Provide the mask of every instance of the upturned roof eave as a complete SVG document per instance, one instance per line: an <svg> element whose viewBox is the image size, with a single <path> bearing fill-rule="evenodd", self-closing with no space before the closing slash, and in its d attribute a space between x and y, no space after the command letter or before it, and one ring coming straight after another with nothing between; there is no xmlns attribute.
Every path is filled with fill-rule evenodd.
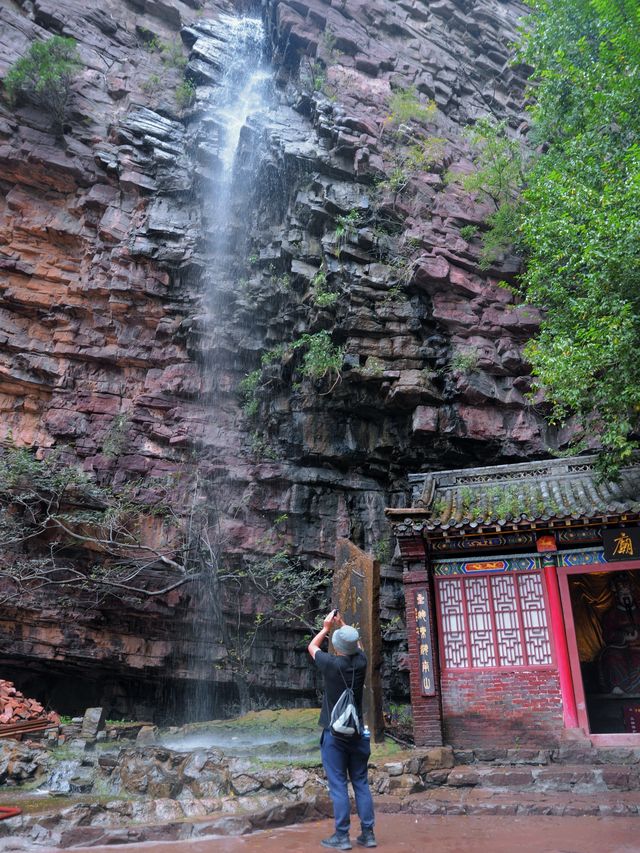
<svg viewBox="0 0 640 853"><path fill-rule="evenodd" d="M597 456L567 458L409 475L413 498L410 508L388 508L387 516L399 535L406 537L417 534L430 538L577 527L615 523L640 517L640 454L620 472L619 480L602 483L597 472Z"/></svg>
<svg viewBox="0 0 640 853"><path fill-rule="evenodd" d="M554 530L559 528L584 527L600 525L611 525L619 522L640 521L640 512L603 513L591 516L564 516L530 519L507 520L492 522L462 522L455 524L440 524L436 522L429 522L423 525L420 530L409 530L405 533L395 529L397 525L401 525L404 519L414 521L422 517L428 522L428 511L421 509L411 509L403 510L386 510L394 528L397 538L410 537L420 534L427 538L447 538L451 536L465 536L515 532L516 531Z"/></svg>

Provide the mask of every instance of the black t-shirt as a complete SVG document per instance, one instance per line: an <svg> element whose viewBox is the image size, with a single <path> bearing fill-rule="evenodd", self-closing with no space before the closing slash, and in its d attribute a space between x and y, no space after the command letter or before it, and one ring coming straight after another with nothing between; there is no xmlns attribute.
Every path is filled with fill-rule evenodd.
<svg viewBox="0 0 640 853"><path fill-rule="evenodd" d="M350 656L337 656L318 650L316 654L314 660L324 679L324 692L319 724L324 728L329 728L331 712L338 699L346 687L351 687L353 678L353 687L356 706L362 723L362 698L367 666L367 657L361 650Z"/></svg>

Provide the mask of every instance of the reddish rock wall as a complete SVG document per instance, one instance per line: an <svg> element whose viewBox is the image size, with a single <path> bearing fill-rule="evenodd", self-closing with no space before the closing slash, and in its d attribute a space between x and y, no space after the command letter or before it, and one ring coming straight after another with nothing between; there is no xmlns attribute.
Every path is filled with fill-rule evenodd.
<svg viewBox="0 0 640 853"><path fill-rule="evenodd" d="M218 512L217 534L227 561L261 557L289 542L293 555L330 565L337 536L347 536L383 561L388 686L406 696L406 682L398 671L404 634L391 619L403 611L383 508L405 501L405 474L426 467L489 463L541 455L555 441L522 396L530 385L520 349L538 319L497 282L513 275L518 263L508 256L484 274L478 268L479 241L462 239L459 228L481 223L488 209L443 180L446 167L471 168L461 129L472 119L492 113L518 127L523 75L507 62L520 8L497 0L424 2L267 2L265 12L278 82L278 108L245 131L244 146L263 145L249 215L236 216L237 233L249 241L229 280L222 283L229 293L214 334L202 325L202 293L215 272L206 254L207 206L215 196L216 134L206 109L220 72L207 57L207 23L233 4L174 0L107 0L98 12L75 0L23 2L0 9L0 75L43 30L77 37L83 61L63 142L57 142L34 109L0 106L0 230L4 247L0 255L0 398L2 435L41 452L58 445L103 483L178 474L187 481L197 467ZM73 629L60 633L55 599L42 613L11 610L0 650L11 670L53 660L60 675L76 668L116 683L121 708L135 679L155 684L204 676L223 693L235 676L211 614L201 613L186 591L142 608L106 605L75 615ZM395 169L396 144L387 122L391 87L412 85L439 108L426 133L443 141L434 164L413 174L400 195L375 186ZM346 348L341 380L332 391L296 380L300 354L287 354L264 371L256 421L242 414L237 383L273 345L325 328ZM295 702L315 695L302 638L260 636L251 653L255 690ZM180 112L173 95L183 73L143 46L150 36L176 44L181 23L192 55L187 72L199 85L195 108ZM308 291L321 263L341 296L333 308L318 309ZM209 652L193 652L187 624L211 621ZM324 65L324 92L297 82L312 60ZM346 242L336 238L337 219L358 210L359 226ZM473 369L457 369L455 355L473 351ZM202 372L202 350L216 357L215 372Z"/></svg>

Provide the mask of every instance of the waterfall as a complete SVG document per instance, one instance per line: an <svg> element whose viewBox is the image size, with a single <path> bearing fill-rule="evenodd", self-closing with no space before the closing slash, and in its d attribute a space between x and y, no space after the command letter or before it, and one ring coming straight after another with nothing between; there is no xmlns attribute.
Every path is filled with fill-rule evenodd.
<svg viewBox="0 0 640 853"><path fill-rule="evenodd" d="M212 93L208 114L202 124L209 132L206 149L215 152L210 190L205 198L203 214L203 254L206 259L202 293L202 313L200 318L203 401L209 412L209 430L222 432L225 414L221 393L221 382L229 347L222 340L223 316L238 289L238 281L246 267L252 205L255 196L256 172L260 158L259 134L243 133L249 122L269 106L271 74L264 58L265 38L262 21L254 18L235 18L223 16L208 30L221 42L220 57L221 75L219 85ZM224 713L237 699L233 690L223 691L213 686L212 669L218 661L223 666L225 641L222 609L216 576L218 565L212 565L212 570L194 592L192 603L194 613L190 668L196 679L186 698L184 716L190 720L206 720ZM200 497L212 519L216 516L217 484L205 475ZM223 442L212 442L224 468L229 452ZM221 545L214 541L210 560L215 564ZM247 698L241 678L240 699Z"/></svg>
<svg viewBox="0 0 640 853"><path fill-rule="evenodd" d="M238 185L238 175L235 167L241 139L241 133L249 117L266 108L271 75L263 59L264 47L264 28L261 20L250 18L225 18L220 20L225 26L228 46L225 55L226 64L219 89L212 105L212 115L217 125L218 137L218 166L216 179L215 198L211 199L211 208L207 211L211 238L209 250L215 262L221 265L222 272L228 273L233 264L233 257L229 257L229 251L234 249L233 238L234 216L245 212L249 187ZM215 286L209 295L215 305Z"/></svg>

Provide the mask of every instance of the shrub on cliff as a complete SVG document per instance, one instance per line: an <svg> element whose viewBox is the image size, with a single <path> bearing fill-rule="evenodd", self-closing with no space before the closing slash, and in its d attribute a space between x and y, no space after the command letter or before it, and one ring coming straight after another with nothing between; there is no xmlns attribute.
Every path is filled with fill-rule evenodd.
<svg viewBox="0 0 640 853"><path fill-rule="evenodd" d="M200 546L185 536L182 520L165 499L176 486L175 482L150 481L126 484L117 491L102 486L75 465L66 462L68 451L54 450L42 461L26 448L18 448L8 440L0 450L0 606L9 602L36 602L40 594L59 593L59 604L98 603L109 596L131 603L162 595L193 580L202 569L193 556ZM145 539L154 518L162 519L161 532L152 542Z"/></svg>
<svg viewBox="0 0 640 853"><path fill-rule="evenodd" d="M505 123L477 122L471 137L476 150L476 174L452 177L468 189L494 201L495 211L487 218L482 260L488 267L512 244L524 259L524 270L513 286L525 301L544 312L540 330L525 350L538 388L543 389L552 424L572 423L575 451L598 442L603 451L600 459L603 472L611 478L639 445L640 427L640 183L640 16L637 0L532 0L533 14L521 40L520 56L532 69L529 154L527 158Z"/></svg>
<svg viewBox="0 0 640 853"><path fill-rule="evenodd" d="M552 417L559 424L574 416L580 424L585 442L596 437L608 455L601 457L608 477L631 456L640 430L640 325L638 307L640 299L640 27L640 11L636 0L536 0L534 26L524 43L523 59L534 68L534 102L531 113L533 139L543 150L528 172L518 236L528 262L519 288L527 301L546 310L541 330L526 352L537 378L553 408Z"/></svg>
<svg viewBox="0 0 640 853"><path fill-rule="evenodd" d="M12 105L23 99L33 104L50 116L54 130L58 133L62 132L66 109L70 94L72 80L79 71L81 64L75 41L71 38L54 36L46 41L32 43L26 54L14 63L4 80L4 88Z"/></svg>

